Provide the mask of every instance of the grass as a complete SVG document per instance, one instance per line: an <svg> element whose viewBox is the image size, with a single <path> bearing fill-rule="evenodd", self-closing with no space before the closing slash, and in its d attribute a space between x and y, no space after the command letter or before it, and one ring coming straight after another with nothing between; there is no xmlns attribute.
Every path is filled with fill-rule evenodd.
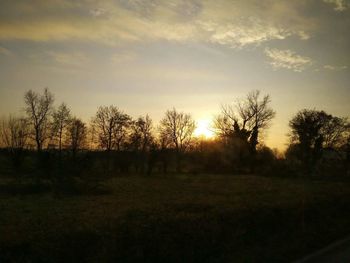
<svg viewBox="0 0 350 263"><path fill-rule="evenodd" d="M19 194L8 191L0 191L0 262L163 262L289 262L350 233L350 182L316 180L271 178L255 176L205 175L151 176L153 177L128 176L111 179L105 182L105 187L109 189L105 194L56 196L50 192L40 191L36 193L26 192Z"/></svg>

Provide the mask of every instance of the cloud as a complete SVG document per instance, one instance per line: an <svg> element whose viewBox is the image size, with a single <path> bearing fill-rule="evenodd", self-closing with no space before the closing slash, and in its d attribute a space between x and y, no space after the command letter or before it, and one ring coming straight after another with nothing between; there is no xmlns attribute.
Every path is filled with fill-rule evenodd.
<svg viewBox="0 0 350 263"><path fill-rule="evenodd" d="M12 54L13 53L9 50L5 48L0 46L0 54L7 56L11 56Z"/></svg>
<svg viewBox="0 0 350 263"><path fill-rule="evenodd" d="M198 15L202 9L202 2L199 0L174 0L170 1L154 0L117 0L117 2L120 7L140 16L142 16L152 20L156 18L164 17L165 16L169 18L175 18L183 20L190 19Z"/></svg>
<svg viewBox="0 0 350 263"><path fill-rule="evenodd" d="M296 4L292 4L288 1L281 4L268 0L266 4L259 1L249 1L235 2L228 0L207 1L191 0L174 0L170 1L152 0L104 0L99 2L79 0L73 2L67 1L49 0L45 1L39 1L33 6L25 3L19 4L9 2L6 7L9 11L9 15L2 17L0 25L0 40L26 40L41 42L56 41L94 41L98 43L109 45L127 45L131 42L139 42L164 40L173 41L192 41L217 44L235 48L240 48L252 45L256 46L264 42L277 39L281 40L293 35L305 40L310 37L309 26L313 24L300 17ZM21 18L15 15L21 12ZM289 18L285 20L287 12Z"/></svg>
<svg viewBox="0 0 350 263"><path fill-rule="evenodd" d="M219 0L215 1L208 1L204 6L203 11L197 21L203 31L207 31L209 42L222 45L228 46L232 48L240 48L252 46L259 46L260 44L274 40L282 40L294 36L302 40L306 40L310 38L315 28L315 21L308 16L303 16L301 10L304 5L300 5L294 1L275 1L271 0L259 1L252 0L242 1L232 1Z"/></svg>
<svg viewBox="0 0 350 263"><path fill-rule="evenodd" d="M154 12L156 8L157 4L155 0L118 0L116 1L121 8L128 10L139 15L148 17L152 15Z"/></svg>
<svg viewBox="0 0 350 263"><path fill-rule="evenodd" d="M347 8L348 10L349 4L347 4L345 0L322 0L326 3L334 5L334 10L337 11L345 11Z"/></svg>
<svg viewBox="0 0 350 263"><path fill-rule="evenodd" d="M296 33L300 38L302 40L306 40L310 39L310 35L304 31L301 30L301 31L296 32Z"/></svg>
<svg viewBox="0 0 350 263"><path fill-rule="evenodd" d="M229 46L233 48L241 48L248 45L258 45L264 42L277 39L282 40L294 33L283 28L268 24L261 20L256 18L250 18L247 20L243 20L239 22L235 23L230 23L225 25L221 25L213 23L209 24L202 24L203 28L208 31L212 33L210 37L210 42Z"/></svg>
<svg viewBox="0 0 350 263"><path fill-rule="evenodd" d="M188 23L178 17L179 12L178 8L174 10L163 6L157 7L157 9L151 18L139 16L132 10L126 9L107 1L105 5L97 8L87 7L86 13L81 7L79 10L69 8L60 15L46 15L45 8L41 8L43 13L23 15L23 18L16 20L10 18L0 23L0 40L27 40L39 42L60 41L92 41L103 44L110 45L114 45L127 44L131 42L135 42L159 40L182 41L187 40L195 35L193 24ZM92 19L91 15L96 18L100 19Z"/></svg>
<svg viewBox="0 0 350 263"><path fill-rule="evenodd" d="M89 61L88 57L84 54L79 52L68 53L60 52L47 51L46 54L57 63L61 65L67 66L78 67L84 67Z"/></svg>
<svg viewBox="0 0 350 263"><path fill-rule="evenodd" d="M340 71L344 70L348 68L347 66L339 66L329 65L325 65L322 67L326 70L335 71Z"/></svg>
<svg viewBox="0 0 350 263"><path fill-rule="evenodd" d="M290 69L296 72L300 72L304 70L307 66L311 66L312 62L311 58L298 55L294 51L288 50L283 50L266 48L265 50L265 54L270 58L270 60L269 64L275 69L283 68Z"/></svg>
<svg viewBox="0 0 350 263"><path fill-rule="evenodd" d="M96 8L91 10L90 9L90 13L93 17L97 17L102 16L107 13L107 10L103 8Z"/></svg>

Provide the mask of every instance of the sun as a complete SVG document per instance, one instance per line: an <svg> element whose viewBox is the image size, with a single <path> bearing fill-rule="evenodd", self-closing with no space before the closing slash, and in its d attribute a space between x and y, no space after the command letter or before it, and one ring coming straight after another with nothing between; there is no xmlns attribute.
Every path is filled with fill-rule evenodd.
<svg viewBox="0 0 350 263"><path fill-rule="evenodd" d="M196 122L197 126L194 132L194 135L197 137L203 137L207 139L213 138L214 137L214 133L211 126L211 121L208 119L201 119Z"/></svg>

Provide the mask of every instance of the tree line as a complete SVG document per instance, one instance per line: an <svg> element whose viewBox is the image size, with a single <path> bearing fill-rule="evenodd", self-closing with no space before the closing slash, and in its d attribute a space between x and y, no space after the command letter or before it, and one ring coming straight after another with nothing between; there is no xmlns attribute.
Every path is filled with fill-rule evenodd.
<svg viewBox="0 0 350 263"><path fill-rule="evenodd" d="M350 147L350 125L346 118L337 117L322 111L311 109L302 109L289 122L289 145L284 156L278 155L263 143L262 134L269 126L277 113L270 107L271 99L269 95L263 95L258 90L249 92L245 98L236 100L232 105L223 105L220 112L215 118L213 127L216 137L210 141L194 137L196 124L191 114L178 111L174 108L167 110L156 127L149 115L134 118L113 105L99 107L89 124L74 115L65 103L61 103L58 107L54 107L54 96L47 88L41 93L28 90L24 96L24 116L11 115L1 121L0 139L3 152L11 161L13 167L19 169L29 157L33 159L34 150L40 163L53 162L52 159L61 161L69 158L76 162L83 156L95 154L94 160L100 159L100 167L110 172L119 169L122 173L130 171L149 174L156 171L164 173L169 171L184 172L219 172L246 173L266 171L273 169L278 171L293 170L304 173L311 174L324 169L325 160L331 160L333 172L335 162L343 173L349 173ZM103 154L97 158L98 152Z"/></svg>

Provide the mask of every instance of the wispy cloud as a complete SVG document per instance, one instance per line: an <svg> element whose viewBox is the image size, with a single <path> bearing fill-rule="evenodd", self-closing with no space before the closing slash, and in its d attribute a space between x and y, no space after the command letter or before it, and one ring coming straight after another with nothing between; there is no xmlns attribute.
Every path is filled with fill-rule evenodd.
<svg viewBox="0 0 350 263"><path fill-rule="evenodd" d="M103 8L95 8L90 10L90 14L94 17L97 17L102 16L107 13L107 10Z"/></svg>
<svg viewBox="0 0 350 263"><path fill-rule="evenodd" d="M322 67L326 70L335 71L340 71L344 70L348 68L347 66L339 66L329 65L325 65Z"/></svg>
<svg viewBox="0 0 350 263"><path fill-rule="evenodd" d="M265 54L270 58L270 60L269 64L275 69L283 68L288 69L290 69L296 72L300 72L306 69L306 67L311 65L312 63L312 59L308 57L304 56L301 56L290 50L283 50L266 48L265 50Z"/></svg>
<svg viewBox="0 0 350 263"><path fill-rule="evenodd" d="M241 48L248 45L259 45L264 42L272 40L281 40L286 38L294 34L299 36L302 39L308 39L306 33L302 32L295 32L291 30L280 27L274 25L257 18L252 17L247 19L243 19L235 23L231 23L224 25L220 25L213 23L202 23L202 28L212 33L210 37L211 42L229 46L235 48Z"/></svg>
<svg viewBox="0 0 350 263"><path fill-rule="evenodd" d="M304 25L309 24L299 17L295 6L289 3L268 5L260 4L260 1L243 2L233 2L229 0L208 1L190 0L175 0L171 1L149 0L120 0L116 1L106 0L96 3L92 1L77 0L73 2L65 1L46 0L37 2L35 7L12 4L8 8L13 14L22 13L21 19L10 15L0 22L0 40L62 41L93 41L104 44L113 45L138 41L155 41L159 40L180 41L194 41L212 43L237 48L252 45L258 45L263 42L278 39L284 39L295 34L301 39L308 39L310 36L307 28L301 28L300 24ZM285 22L285 9L292 18ZM51 14L55 10L56 15Z"/></svg>
<svg viewBox="0 0 350 263"><path fill-rule="evenodd" d="M79 52L71 53L58 52L48 51L47 54L52 59L57 63L61 65L67 66L78 67L82 67L86 65L89 61L88 57L84 54Z"/></svg>
<svg viewBox="0 0 350 263"><path fill-rule="evenodd" d="M332 4L334 6L334 10L337 11L344 11L349 8L349 4L344 0L322 0L326 3Z"/></svg>
<svg viewBox="0 0 350 263"><path fill-rule="evenodd" d="M304 31L302 30L300 30L296 32L295 31L296 35L298 35L301 40L306 40L310 39L310 35Z"/></svg>

